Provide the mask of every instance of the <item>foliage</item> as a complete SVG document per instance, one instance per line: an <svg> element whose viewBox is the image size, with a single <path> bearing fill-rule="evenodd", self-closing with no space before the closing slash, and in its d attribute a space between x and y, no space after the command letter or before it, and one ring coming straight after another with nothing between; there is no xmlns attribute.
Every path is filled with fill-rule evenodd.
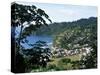
<svg viewBox="0 0 100 75"><path fill-rule="evenodd" d="M11 26L15 28L18 27L20 30L19 35L18 39L19 37L19 42L21 39L25 39L25 37L30 36L28 35L32 34L33 31L35 31L42 26L45 25L47 26L48 25L45 20L46 19L50 21L51 22L50 18L49 17L45 12L45 11L41 9L36 7L37 6L32 5L32 6L17 4L18 3L12 3L11 8ZM11 32L14 33L16 32Z"/></svg>
<svg viewBox="0 0 100 75"><path fill-rule="evenodd" d="M14 50L14 46L16 50L17 51L13 52L16 59L14 61L15 65L14 63L15 68L14 66L14 72L20 73L18 72L28 72L33 69L33 71L47 71L60 70L79 69L96 68L97 66L97 18L95 17L91 17L87 19L81 19L76 21L70 22L52 23L53 24L48 25L47 22L48 21L51 23L51 21L49 17L44 10L40 9L33 5L31 6L27 5L23 5L15 3L12 3L11 8L11 25L12 29L11 34L12 32L11 38L12 42L12 50ZM68 50L82 49L84 47L91 47L92 50L86 56L82 56L82 58L77 60L70 56L69 58L56 58L51 62L50 62L51 54L52 56L51 51L48 47L47 43L43 41L38 41L34 44L29 44L27 39L26 41L26 37L31 35L33 34L36 33L36 35L50 35L54 37L53 44L54 47L56 47ZM30 49L26 49L20 44L22 43L27 43L27 44L32 46L32 48ZM18 29L19 33L15 33ZM57 53L55 52L54 52L55 54ZM15 36L18 35L17 37ZM49 62L49 64L47 63Z"/></svg>
<svg viewBox="0 0 100 75"><path fill-rule="evenodd" d="M80 65L81 70L82 69L86 68L84 69L97 68L97 46L93 46L96 47L92 49L95 49L91 51L87 56L83 56L79 63Z"/></svg>
<svg viewBox="0 0 100 75"><path fill-rule="evenodd" d="M63 63L70 63L71 61L71 59L65 58L64 58L60 60L62 64Z"/></svg>
<svg viewBox="0 0 100 75"><path fill-rule="evenodd" d="M33 65L33 66L42 67L46 67L48 61L50 61L51 54L51 50L49 49L47 44L45 43L47 42L41 41L37 41L34 45L33 43L33 48L24 50L25 52L24 51L25 55L30 56L30 58L29 63Z"/></svg>
<svg viewBox="0 0 100 75"><path fill-rule="evenodd" d="M55 64L50 64L48 65L47 66L48 71L49 70L54 69L57 67Z"/></svg>
<svg viewBox="0 0 100 75"><path fill-rule="evenodd" d="M44 17L50 21L51 23L51 20L50 20L48 15L46 14L44 10L41 9L36 7L37 6L32 5L32 6L17 4L18 3L12 3L11 8L11 14L12 18L11 16L11 22L12 26L16 27L19 26L23 25L23 23L28 22L27 24L30 25L32 24L30 23L34 21L36 23L32 25L36 25L37 29L38 27L39 26L40 26L44 24L44 25L48 25L47 24L43 17Z"/></svg>
<svg viewBox="0 0 100 75"><path fill-rule="evenodd" d="M97 22L96 18L90 18L86 20L84 19L85 20L82 19L80 20L78 21L75 23L79 22L80 25L76 25L76 27L70 26L72 28L70 28L63 32L59 33L60 34L56 36L54 44L55 46L69 50L72 50L79 49L79 50L85 47L91 47L91 49L90 53L88 53L85 57L84 55L78 63L78 65L80 64L79 68L85 69L88 68L96 68L97 66ZM85 22L86 25L84 25L84 22ZM81 20L82 20L83 20L82 22Z"/></svg>
<svg viewBox="0 0 100 75"><path fill-rule="evenodd" d="M46 26L39 27L41 28L35 32L37 33L35 34L40 35L52 35L53 36L58 35L63 32L70 29L71 30L73 30L73 28L78 27L84 28L87 27L88 29L88 26L92 24L92 25L96 24L97 19L96 21L97 18L96 17L91 17L87 19L80 19L76 21L70 22L56 22L49 24L50 25L46 27Z"/></svg>
<svg viewBox="0 0 100 75"><path fill-rule="evenodd" d="M73 24L76 24L76 26L74 25L70 25L70 27L63 32L59 33L60 34L56 36L54 40L54 45L58 46L62 48L65 48L69 50L70 49L80 48L84 46L86 44L90 45L92 42L93 44L92 40L96 39L95 36L97 36L96 33L97 29L96 31L97 27L96 29L96 19L95 18L92 20L91 19L91 18L84 20L85 24L88 20L89 21L86 25L82 24L79 23L81 20L78 21ZM78 26L77 22L78 23L80 24ZM91 20L92 22L91 24ZM94 34L96 35L93 35Z"/></svg>
<svg viewBox="0 0 100 75"><path fill-rule="evenodd" d="M52 33L51 30L49 34L49 31L45 32L44 33L45 29L44 27L43 35L51 35L55 34L54 37L55 37L54 42L54 46L59 48L63 48L68 50L72 50L79 49L79 50L85 47L91 47L92 52L91 50L86 56L83 56L82 54L70 56L67 56L67 58L62 58L64 57L58 58L52 58L52 61L48 63L47 68L46 66L45 71L53 71L64 70L81 69L96 68L97 66L97 19L92 17L88 19L81 19L77 21L70 23L72 22L67 23L63 23L66 25L61 25L60 27L59 23L53 26L54 25L48 26L50 27L48 28L53 27L51 28L55 30L54 34L52 29ZM59 30L55 29L56 27L57 26ZM36 33L40 35L42 34ZM62 27L64 26L65 28ZM55 51L54 53L56 53ZM41 28L40 29L41 31Z"/></svg>
<svg viewBox="0 0 100 75"><path fill-rule="evenodd" d="M28 43L28 40L26 40L26 37L30 35L42 26L45 25L43 26L48 26L47 22L46 21L47 19L50 23L51 21L49 17L45 12L45 11L41 9L36 7L37 6L31 5L33 6L28 5L24 5L13 2L11 6L11 25L12 29L11 31L12 47L13 45L15 46L12 48L12 52L14 53L11 54L15 56L16 57L11 60L14 60L14 66L18 69L14 69L15 73L17 71L18 73L21 72L25 72L25 68L27 67L23 66L22 67L22 62L24 66L25 65L28 65L23 61L26 61L27 60L23 57L26 55L23 55L23 51L21 50L25 49L21 46L22 41L24 43ZM15 49L13 48L15 47L16 51L15 52L13 50ZM20 69L23 68L23 71L22 70L18 70ZM20 33L15 33L18 31ZM16 59L16 60L13 59L17 58ZM18 64L16 62L17 60ZM15 36L18 35L17 37ZM15 45L17 45L16 47Z"/></svg>

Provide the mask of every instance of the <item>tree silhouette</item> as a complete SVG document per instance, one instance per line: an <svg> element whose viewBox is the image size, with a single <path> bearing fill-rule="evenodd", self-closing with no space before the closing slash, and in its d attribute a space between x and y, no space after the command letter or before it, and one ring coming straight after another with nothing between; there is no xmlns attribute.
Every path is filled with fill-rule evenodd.
<svg viewBox="0 0 100 75"><path fill-rule="evenodd" d="M48 25L46 21L46 18L50 23L51 21L49 17L45 12L44 10L40 9L33 5L32 6L30 5L24 5L13 2L11 5L11 29L12 27L11 32L11 42L12 40L11 44L12 46L11 50L12 48L12 54L11 52L12 56L12 61L13 59L12 64L13 64L12 67L12 72L25 72L24 66L23 68L22 65L24 62L23 62L24 60L22 54L23 56L22 50L21 52L22 48L21 43L23 40L24 39L28 36L31 35L31 34L42 26L44 26L42 25L46 26ZM15 34L17 33L15 33L18 27L19 33ZM18 35L17 38L16 37L15 39L16 35ZM24 41L27 42L27 40ZM17 44L17 49L16 47ZM16 49L15 51L13 50ZM21 68L22 70L19 69Z"/></svg>
<svg viewBox="0 0 100 75"><path fill-rule="evenodd" d="M48 25L45 20L46 19L50 21L51 23L51 20L50 20L48 15L46 14L44 10L40 9L33 5L32 6L28 6L15 3L12 3L11 8L11 26L16 29L16 27L19 27L20 30L18 40L19 47L20 45L21 40L29 35L34 31L35 31L39 28L44 25Z"/></svg>
<svg viewBox="0 0 100 75"><path fill-rule="evenodd" d="M50 59L51 55L51 51L47 44L45 43L47 42L41 41L37 41L34 45L33 43L33 47L30 49L24 50L26 51L26 55L30 55L31 56L30 63L32 63L32 65L36 66L40 67L38 66L46 67L47 63Z"/></svg>

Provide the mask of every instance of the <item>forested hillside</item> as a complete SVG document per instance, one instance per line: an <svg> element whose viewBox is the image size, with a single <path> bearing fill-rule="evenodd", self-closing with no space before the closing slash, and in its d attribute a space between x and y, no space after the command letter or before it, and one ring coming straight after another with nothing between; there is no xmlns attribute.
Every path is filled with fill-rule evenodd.
<svg viewBox="0 0 100 75"><path fill-rule="evenodd" d="M78 68L82 69L87 68L96 68L97 66L97 18L95 17L91 17L87 19L81 19L76 21L70 22L55 23L51 24L47 27L42 28L38 31L42 33L38 33L37 31L37 34L42 35L49 35L53 36L54 39L53 42L54 51L53 52L54 56L58 57L67 56L67 57L70 56L76 55L80 61L77 61L71 62L73 65L72 69L73 68ZM78 56L78 54L81 55L83 56ZM75 57L70 57L73 58ZM67 68L69 69L68 66ZM77 59L76 57L75 59ZM55 61L57 61L56 59ZM63 67L64 69L64 66Z"/></svg>
<svg viewBox="0 0 100 75"><path fill-rule="evenodd" d="M88 29L88 26L92 26L96 24L97 20L97 18L95 17L91 17L87 19L81 19L76 21L70 22L65 22L55 23L57 22L50 24L48 25L50 26L43 26L35 33L38 35L58 35L58 34L67 30L72 29L78 27L83 28L87 27Z"/></svg>

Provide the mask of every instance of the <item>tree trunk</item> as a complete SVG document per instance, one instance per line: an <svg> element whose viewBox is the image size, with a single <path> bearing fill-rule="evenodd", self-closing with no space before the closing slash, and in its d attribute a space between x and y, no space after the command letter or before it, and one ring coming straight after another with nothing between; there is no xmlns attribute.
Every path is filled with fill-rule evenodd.
<svg viewBox="0 0 100 75"><path fill-rule="evenodd" d="M20 52L21 48L21 40L23 27L22 25L21 28L18 41L19 48L18 52Z"/></svg>

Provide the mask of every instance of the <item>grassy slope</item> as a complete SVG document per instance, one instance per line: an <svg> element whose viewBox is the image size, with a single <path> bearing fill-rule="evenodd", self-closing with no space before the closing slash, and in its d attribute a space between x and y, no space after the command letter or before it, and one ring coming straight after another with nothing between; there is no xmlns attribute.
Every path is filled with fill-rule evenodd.
<svg viewBox="0 0 100 75"><path fill-rule="evenodd" d="M40 72L47 71L51 71L64 70L72 70L73 68L72 69L72 64L71 62L75 61L81 60L80 59L80 54L77 55L69 56L57 58L53 58L51 59L52 61L47 64L49 65L45 68L41 68L41 67L38 69L34 69L30 72ZM61 61L61 59L72 59L70 60L72 61L68 63L60 63ZM76 68L77 70L77 65ZM49 67L48 68L48 66L49 66Z"/></svg>
<svg viewBox="0 0 100 75"><path fill-rule="evenodd" d="M62 70L69 70L74 68L72 68L72 64L71 62L75 61L81 60L80 59L81 57L79 53L78 55L69 56L57 58L52 58L53 61L48 63L48 65L56 65L56 67L60 68ZM61 59L72 59L70 60L72 61L68 63L60 63Z"/></svg>

